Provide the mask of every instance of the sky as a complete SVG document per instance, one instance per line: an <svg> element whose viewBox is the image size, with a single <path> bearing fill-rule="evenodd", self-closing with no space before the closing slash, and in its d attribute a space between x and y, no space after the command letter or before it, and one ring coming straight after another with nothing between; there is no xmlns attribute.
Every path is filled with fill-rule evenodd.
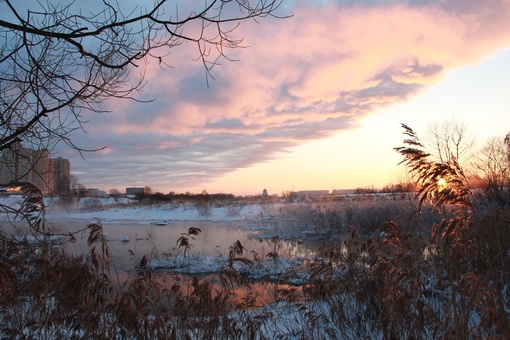
<svg viewBox="0 0 510 340"><path fill-rule="evenodd" d="M403 168L396 165L402 160L393 148L403 145L401 122L410 125L420 136L427 124L453 118L465 122L480 144L491 136L504 136L510 129L510 0L426 0L302 1L285 1L279 12L293 17L285 19L268 18L242 23L234 33L249 47L226 52L233 62L224 61L212 70L215 79L207 82L203 66L193 59L198 55L195 46L184 44L173 49L166 62L172 67L162 67L155 61L143 66L147 83L141 94L141 99L155 99L148 104L125 100L111 100L104 104L109 113L91 115L84 131L73 136L76 145L85 148L106 148L100 151L81 155L75 150L62 148L55 154L71 160L71 170L85 186L105 190L149 186L157 192L232 193L239 195L260 194L264 188L271 194L280 194L286 191L348 189L371 186L378 187L397 182L403 175Z"/></svg>

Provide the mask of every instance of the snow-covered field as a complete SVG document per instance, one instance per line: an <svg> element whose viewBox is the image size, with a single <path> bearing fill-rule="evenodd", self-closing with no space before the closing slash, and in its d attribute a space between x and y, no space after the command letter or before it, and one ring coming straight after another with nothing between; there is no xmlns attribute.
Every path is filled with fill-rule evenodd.
<svg viewBox="0 0 510 340"><path fill-rule="evenodd" d="M115 224L130 221L142 224L148 224L160 221L228 221L252 219L256 218L260 216L260 207L256 205L248 206L243 207L237 215L228 215L228 207L212 207L210 214L202 215L190 204L181 204L177 205L168 203L155 204L149 205L140 205L126 200L118 202L112 199L100 199L100 205L88 209L83 207L79 210L63 210L54 203L49 203L47 216L48 220L67 219L90 221L98 220L105 224ZM82 206L87 204L82 202Z"/></svg>
<svg viewBox="0 0 510 340"><path fill-rule="evenodd" d="M491 228L494 232L476 234L474 247L456 247L458 259L442 252L422 234L421 222L430 229L434 222L434 214L421 212L420 219L407 224L414 203L407 200L373 201L266 203L243 204L230 202L213 202L206 207L190 203L173 204L169 203L147 204L109 199L82 199L78 207L66 209L47 199L45 219L52 230L65 233L65 227L81 229L90 223L102 223L102 238L115 255L126 257L132 269L125 269L112 280L111 272L103 273L102 263L94 249L98 244L86 245L86 236L77 237L78 255L71 264L66 257L47 262L44 253L36 251L41 237L20 227L12 233L5 232L15 216L0 215L3 232L14 239L6 263L21 275L2 276L13 280L16 293L28 284L34 285L36 294L40 294L41 273L52 273L41 280L48 293L43 299L32 297L30 287L22 292L22 297L29 300L11 299L12 305L0 310L0 316L10 320L9 327L21 327L22 338L47 338L86 337L86 331L100 338L114 334L113 338L162 338L146 334L165 334L169 328L178 335L169 338L212 339L394 339L398 338L443 339L460 333L460 338L506 338L510 331L504 328L508 319L508 273L508 253L499 251L510 247L508 235L500 232L508 226L508 210L500 221L499 214L481 224L470 224L471 230ZM34 321L34 305L42 316L49 308L47 303L64 308L55 314L72 315L76 326L61 321L48 326L46 317ZM0 198L0 204L16 208L22 200L20 196ZM95 313L99 318L96 325L79 323ZM65 236L50 238L57 248ZM346 223L365 231L364 235L353 228L345 228ZM73 267L63 274L59 264ZM0 329L0 335L14 334L10 330ZM76 294L74 289L77 284L83 288ZM456 308L452 308L452 301L460 302ZM65 281L68 275L77 281ZM20 256L20 251L26 251L27 256ZM120 281L127 282L118 290Z"/></svg>

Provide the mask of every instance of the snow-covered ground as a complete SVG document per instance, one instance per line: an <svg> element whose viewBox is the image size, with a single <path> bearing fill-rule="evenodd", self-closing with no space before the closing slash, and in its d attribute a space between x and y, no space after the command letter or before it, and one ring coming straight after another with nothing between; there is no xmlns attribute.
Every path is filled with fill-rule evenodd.
<svg viewBox="0 0 510 340"><path fill-rule="evenodd" d="M239 209L236 214L231 213L233 208L227 206L210 208L210 213L202 215L191 203L181 204L163 203L151 204L138 204L134 201L125 200L119 200L117 203L114 199L104 198L98 200L96 204L92 203L86 204L91 200L83 199L80 205L80 209L68 210L64 210L55 202L48 201L47 214L48 220L63 219L72 220L99 220L103 223L108 224L126 221L132 221L141 224L149 224L158 221L228 221L251 219L257 218L260 214L260 206L256 205L245 206Z"/></svg>
<svg viewBox="0 0 510 340"><path fill-rule="evenodd" d="M339 239L324 233L328 227L314 228L325 221L316 219L325 214L328 207L321 205L315 211L306 209L306 205L292 204L211 205L205 214L191 203L141 205L135 202L116 202L112 199L81 200L81 206L66 210L48 199L46 218L49 224L80 226L99 221L103 226L103 235L112 249L125 254L131 252L138 258L130 263L141 263L140 258L152 250L147 265L152 271L168 273L177 280L186 280L187 288L193 282L188 275L204 275L203 281L231 274L229 269L252 282L252 291L258 293L258 288L272 297L245 310L230 311L225 324L219 325L218 332L232 323L245 330L247 324L257 328L257 338L268 338L267 334L286 339L305 339L426 338L441 338L453 334L446 329L442 320L453 319L448 307L451 300L442 267L436 268L439 261L430 262L408 250L405 256L392 259L390 248L382 247L372 255L361 255L356 262L331 260L347 257L347 250L333 247L325 251L311 251L306 243L313 239L318 244L329 241L337 246ZM465 309L466 324L474 335L482 323L477 310ZM17 241L40 242L37 234L23 234L19 231L11 236ZM11 196L0 198L0 205L19 207L22 197ZM184 330L188 337L195 339L204 338L200 332L202 325ZM384 335L381 325L394 327L397 332L395 336ZM179 246L179 236L190 237L189 248ZM0 223L5 226L14 217L1 214ZM296 291L297 298L284 301L286 295ZM196 236L189 233L190 227L202 229ZM235 239L242 241L243 246L233 250ZM489 327L481 335L498 334ZM314 281L319 286L314 286L311 295L305 295ZM204 239L212 245L212 251L201 243ZM387 320L381 321L381 310L386 311ZM156 242L162 242L167 248L155 247ZM218 247L219 241L229 238L228 242ZM327 290L338 283L330 296ZM243 338L255 338L245 331ZM338 210L328 217L338 217ZM27 326L25 334L32 334ZM466 284L461 280L454 285ZM149 247L142 249L142 243ZM220 272L224 274L207 276ZM255 245L261 246L256 252ZM154 320L150 314L148 320Z"/></svg>

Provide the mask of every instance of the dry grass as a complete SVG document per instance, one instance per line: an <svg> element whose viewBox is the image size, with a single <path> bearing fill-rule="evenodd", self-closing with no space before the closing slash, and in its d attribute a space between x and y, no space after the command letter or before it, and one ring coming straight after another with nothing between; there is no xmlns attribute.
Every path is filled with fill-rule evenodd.
<svg viewBox="0 0 510 340"><path fill-rule="evenodd" d="M389 196L378 197L374 196L348 197L341 200L333 200L318 202L310 202L290 203L283 205L270 205L266 207L264 215L271 224L270 230L274 231L276 235L288 237L299 235L304 231L317 238L321 238L343 240L349 228L353 227L360 233L364 235L371 235L388 221L393 221L408 233L421 234L430 234L430 226L441 221L442 215L429 204L424 204L418 212L418 199L410 196L406 196L402 198Z"/></svg>
<svg viewBox="0 0 510 340"><path fill-rule="evenodd" d="M418 207L411 201L322 202L285 206L278 213L279 223L303 230L311 227L341 236L338 240L322 247L316 260L310 264L313 273L309 281L299 287L266 279L259 282L249 281L237 272L233 263L253 264L245 257L250 251L237 241L229 249L228 260L231 265L223 273L202 278L186 275L171 277L153 273L147 266L147 257L143 257L134 273L117 273L99 223L87 226L88 250L81 256L71 256L42 238L41 242L16 241L8 235L0 234L0 338L77 339L276 339L367 339L510 338L509 310L510 236L510 210L504 207L476 216L471 198L436 196L431 190L420 192L432 201L430 207L418 196ZM27 185L25 203L17 212L28 219L34 234L50 236L44 224L44 206L40 193ZM201 231L195 228L182 235L177 244L188 257L194 239ZM261 255L278 260L281 239L275 237L271 253ZM423 233L425 224L429 227L429 233ZM419 207L422 213L420 218L416 212ZM441 211L431 211L435 205Z"/></svg>

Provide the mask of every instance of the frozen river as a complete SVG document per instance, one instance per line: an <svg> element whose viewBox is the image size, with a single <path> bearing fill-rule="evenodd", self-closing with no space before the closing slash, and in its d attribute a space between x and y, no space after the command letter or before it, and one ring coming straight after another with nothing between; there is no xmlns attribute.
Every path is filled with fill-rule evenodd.
<svg viewBox="0 0 510 340"><path fill-rule="evenodd" d="M323 243L294 235L289 239L274 240L271 236L282 234L271 219L278 206L250 205L238 209L234 215L228 207L213 208L209 216L201 216L192 206L164 204L156 205L103 205L100 209L90 210L63 211L50 204L46 219L48 228L54 233L65 234L84 229L88 224L100 221L103 228L103 233L114 259L116 268L122 271L129 271L135 268L144 255L150 260L182 256L185 250L178 247L177 241L182 234L187 233L190 227L200 228L202 232L190 239L191 248L189 252L189 256L215 257L228 256L229 248L239 240L245 249L243 257L252 260L256 257L261 260L267 259L267 254L276 250L280 257L290 259L300 257L311 258L315 257L317 250ZM70 242L68 236L62 236L56 243L74 255L87 255L89 251L87 244L88 232L83 232L76 235L76 242ZM14 230L4 218L4 231L22 238L26 235L31 235L26 225L19 222Z"/></svg>
<svg viewBox="0 0 510 340"><path fill-rule="evenodd" d="M123 271L129 271L135 268L141 258L146 255L151 259L174 257L183 254L184 249L178 247L177 242L182 233L187 233L189 227L199 228L202 232L190 239L191 248L189 256L228 256L230 246L239 240L246 249L245 256L249 259L253 259L255 255L263 259L269 253L275 250L275 241L281 244L277 249L279 256L287 258L304 257L314 257L319 246L318 242L303 240L275 240L271 238L264 238L250 221L172 221L165 225L147 224L131 221L120 222L102 222L104 236L112 254L117 268ZM68 237L64 236L60 238L58 244L74 255L86 255L88 251L87 240L89 232L81 232L75 235L76 242L70 242ZM86 227L89 222L70 220L48 221L48 226L54 233L63 234L80 230ZM14 235L21 237L31 234L26 226L19 222L16 228L12 230Z"/></svg>

